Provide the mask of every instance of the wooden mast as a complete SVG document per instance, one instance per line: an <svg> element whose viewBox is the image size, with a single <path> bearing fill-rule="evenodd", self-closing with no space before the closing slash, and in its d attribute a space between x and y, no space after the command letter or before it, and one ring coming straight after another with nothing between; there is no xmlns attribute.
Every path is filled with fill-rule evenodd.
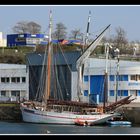
<svg viewBox="0 0 140 140"><path fill-rule="evenodd" d="M107 42L105 45L105 50L106 60L105 69L104 82L105 82L104 85L104 93L103 106L103 113L105 113L105 109L107 100L108 90L108 63L109 49L109 45Z"/></svg>
<svg viewBox="0 0 140 140"><path fill-rule="evenodd" d="M52 12L50 9L49 21L50 19L49 24L49 34L48 47L48 51L47 66L47 74L46 81L45 96L45 100L48 101L46 100L50 98L50 91L51 77L51 39L52 25Z"/></svg>

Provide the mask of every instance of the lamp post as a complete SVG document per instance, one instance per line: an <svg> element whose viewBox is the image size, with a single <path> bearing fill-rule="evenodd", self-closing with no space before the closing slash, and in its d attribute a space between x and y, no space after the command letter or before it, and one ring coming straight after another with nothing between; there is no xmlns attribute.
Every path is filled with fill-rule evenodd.
<svg viewBox="0 0 140 140"><path fill-rule="evenodd" d="M135 43L133 49L133 55L135 58L137 50L138 46L139 45Z"/></svg>

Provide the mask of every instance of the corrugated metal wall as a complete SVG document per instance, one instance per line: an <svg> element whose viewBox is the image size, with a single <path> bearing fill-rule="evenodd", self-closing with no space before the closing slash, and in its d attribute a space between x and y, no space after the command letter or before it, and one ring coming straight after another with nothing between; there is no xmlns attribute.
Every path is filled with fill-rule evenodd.
<svg viewBox="0 0 140 140"><path fill-rule="evenodd" d="M51 97L54 98L67 100L71 100L71 73L66 65L58 65L57 68L57 72L58 78L55 82L53 79L54 75L50 76L52 77L51 90ZM29 88L30 93L29 95L29 99L35 99L38 88L39 83L40 79L41 72L42 66L30 66L29 69L30 69L29 76L30 85ZM38 98L39 98L43 95L39 95Z"/></svg>
<svg viewBox="0 0 140 140"><path fill-rule="evenodd" d="M58 53L59 54L55 54L54 59L53 58L55 65L56 63L57 69L56 67L58 77L58 81L54 80L52 80L52 81L51 86L52 84L51 91L52 97L57 96L55 97L62 98L59 96L63 96L63 99L66 100L71 100L72 88L71 90L72 82L72 72L75 71L76 71L76 61L80 54L80 52L68 52L64 53L65 59L64 59L63 55ZM30 73L30 99L34 99L36 94L37 88L39 83L39 79L41 74L41 70L43 61L44 54L43 54L29 53L31 54L27 54L26 58L27 62L28 67L29 65ZM61 90L59 90L58 91L59 87L61 87ZM59 81L60 85L59 85L55 83L58 83ZM65 62L65 60L66 58L67 62ZM53 75L52 73L52 78L53 79ZM53 73L57 73L55 72L53 71ZM76 82L74 81L73 81L74 83ZM57 88L57 92L56 91Z"/></svg>

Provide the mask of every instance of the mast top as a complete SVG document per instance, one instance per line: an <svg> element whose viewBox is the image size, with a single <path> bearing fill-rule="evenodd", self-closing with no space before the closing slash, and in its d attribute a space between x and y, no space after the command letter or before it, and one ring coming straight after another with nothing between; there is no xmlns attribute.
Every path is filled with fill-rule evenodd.
<svg viewBox="0 0 140 140"><path fill-rule="evenodd" d="M49 44L52 40L51 36L52 30L52 10L50 10L49 19Z"/></svg>

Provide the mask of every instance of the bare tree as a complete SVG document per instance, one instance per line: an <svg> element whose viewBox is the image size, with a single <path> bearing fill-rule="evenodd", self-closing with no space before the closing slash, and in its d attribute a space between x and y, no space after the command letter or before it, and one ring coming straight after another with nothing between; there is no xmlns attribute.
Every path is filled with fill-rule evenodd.
<svg viewBox="0 0 140 140"><path fill-rule="evenodd" d="M38 24L32 21L30 22L25 21L21 21L19 22L12 28L14 33L28 33L33 34L40 33L41 29L41 26Z"/></svg>
<svg viewBox="0 0 140 140"><path fill-rule="evenodd" d="M71 31L71 36L69 37L76 40L77 39L81 39L82 38L82 34L80 30L81 29L76 29Z"/></svg>
<svg viewBox="0 0 140 140"><path fill-rule="evenodd" d="M32 21L28 23L27 24L28 32L32 34L35 34L40 33L41 29L41 26L38 24Z"/></svg>
<svg viewBox="0 0 140 140"><path fill-rule="evenodd" d="M53 34L53 38L56 39L60 40L61 39L65 39L66 37L66 33L67 35L66 29L67 29L64 24L60 22L61 23L57 23L56 25L56 29L54 33Z"/></svg>
<svg viewBox="0 0 140 140"><path fill-rule="evenodd" d="M120 49L121 52L123 52L125 48L128 43L128 41L126 37L126 33L123 28L119 27L117 28L116 29L116 36L114 38L114 46Z"/></svg>
<svg viewBox="0 0 140 140"><path fill-rule="evenodd" d="M21 21L17 23L12 29L14 33L27 33L28 31L27 23L29 22L26 21Z"/></svg>

